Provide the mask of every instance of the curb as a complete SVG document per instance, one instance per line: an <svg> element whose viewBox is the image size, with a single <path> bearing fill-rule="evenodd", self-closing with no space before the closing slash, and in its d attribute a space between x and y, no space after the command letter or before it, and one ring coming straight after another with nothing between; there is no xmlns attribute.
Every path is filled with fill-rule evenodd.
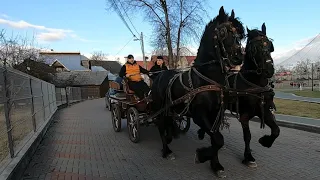
<svg viewBox="0 0 320 180"><path fill-rule="evenodd" d="M276 121L279 126L284 127L300 130L309 132L314 133L320 134L320 126L308 125L309 124L295 123L283 120L276 120ZM260 123L262 121L259 118L255 117L250 120L252 121ZM225 114L229 117L235 117L230 114L231 113L227 113Z"/></svg>

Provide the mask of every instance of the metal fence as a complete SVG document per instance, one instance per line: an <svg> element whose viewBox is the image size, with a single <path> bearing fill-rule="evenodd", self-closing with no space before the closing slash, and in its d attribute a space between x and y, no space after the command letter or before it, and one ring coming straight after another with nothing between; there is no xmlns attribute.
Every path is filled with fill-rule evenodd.
<svg viewBox="0 0 320 180"><path fill-rule="evenodd" d="M0 102L1 106L0 113L0 161L4 159L9 153L12 158L19 152L23 145L21 142L25 142L35 132L44 124L48 121L57 108L55 94L55 89L54 85L48 83L32 77L18 71L8 68L5 72L4 68L0 68L0 73L1 77L0 81L1 91Z"/></svg>
<svg viewBox="0 0 320 180"><path fill-rule="evenodd" d="M10 158L14 158L21 149L27 140L29 140L35 132L39 131L42 126L47 124L52 115L56 112L58 106L77 102L82 100L81 91L86 91L86 88L82 89L78 87L56 88L54 85L10 68L5 69L0 66L0 173L1 171L2 165L6 164Z"/></svg>

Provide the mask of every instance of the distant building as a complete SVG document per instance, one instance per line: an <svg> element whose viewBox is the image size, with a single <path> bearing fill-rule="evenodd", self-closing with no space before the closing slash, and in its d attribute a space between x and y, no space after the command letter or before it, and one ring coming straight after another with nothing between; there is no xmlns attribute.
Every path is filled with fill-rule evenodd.
<svg viewBox="0 0 320 180"><path fill-rule="evenodd" d="M60 52L48 51L46 52L40 52L40 56L44 61L46 63L54 67L57 72L61 72L82 71L91 71L95 72L102 71L108 71L114 74L118 74L121 68L121 64L119 62L115 61L105 61L91 60L85 56L80 54L80 52Z"/></svg>
<svg viewBox="0 0 320 180"><path fill-rule="evenodd" d="M55 68L57 72L79 71L90 71L89 59L86 57L80 54L80 52L59 52L49 51L47 52L40 52L40 58L44 60L44 62L45 62Z"/></svg>
<svg viewBox="0 0 320 180"><path fill-rule="evenodd" d="M111 80L115 79L114 75L105 70L106 71L91 72L93 71L79 71L65 72L61 72L56 74L56 78L54 84L58 87L64 87L68 86L77 87L81 87L81 91L82 97L83 99L96 98L104 97L107 92L109 88L109 76Z"/></svg>

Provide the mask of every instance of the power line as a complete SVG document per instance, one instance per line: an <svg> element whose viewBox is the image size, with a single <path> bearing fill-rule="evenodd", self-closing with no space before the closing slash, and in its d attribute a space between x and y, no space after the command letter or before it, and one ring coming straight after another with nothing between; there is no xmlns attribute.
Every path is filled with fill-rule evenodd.
<svg viewBox="0 0 320 180"><path fill-rule="evenodd" d="M133 39L132 37L121 49L117 52L115 56L116 56L129 44Z"/></svg>
<svg viewBox="0 0 320 180"><path fill-rule="evenodd" d="M133 24L125 9L123 6L121 1L119 1L120 4L122 8L125 13L125 14L127 17L133 28L134 28L138 35L139 33Z"/></svg>
<svg viewBox="0 0 320 180"><path fill-rule="evenodd" d="M114 4L114 8L117 13L118 14L120 18L123 22L134 37L136 37L136 36L131 29L123 16L123 13L122 15L121 11L118 6L115 0L109 0L113 2L111 3Z"/></svg>
<svg viewBox="0 0 320 180"><path fill-rule="evenodd" d="M295 56L298 56L300 52L301 52L313 42L320 34L319 34L316 36L307 44L300 50L295 53L286 59L287 60L282 61L282 63L284 63L288 61Z"/></svg>

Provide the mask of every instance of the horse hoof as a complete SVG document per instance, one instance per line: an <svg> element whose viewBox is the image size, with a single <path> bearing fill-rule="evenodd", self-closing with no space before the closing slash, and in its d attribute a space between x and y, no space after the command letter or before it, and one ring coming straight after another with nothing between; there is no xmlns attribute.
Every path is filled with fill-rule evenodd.
<svg viewBox="0 0 320 180"><path fill-rule="evenodd" d="M171 160L175 160L176 159L174 154L172 153L168 155L167 158L167 159Z"/></svg>
<svg viewBox="0 0 320 180"><path fill-rule="evenodd" d="M199 164L200 163L197 153L195 153L194 162L195 164Z"/></svg>
<svg viewBox="0 0 320 180"><path fill-rule="evenodd" d="M217 177L220 178L226 178L225 172L222 170L220 170L216 172Z"/></svg>
<svg viewBox="0 0 320 180"><path fill-rule="evenodd" d="M243 161L243 165L244 163L247 167L252 168L257 168L257 163L253 161Z"/></svg>

